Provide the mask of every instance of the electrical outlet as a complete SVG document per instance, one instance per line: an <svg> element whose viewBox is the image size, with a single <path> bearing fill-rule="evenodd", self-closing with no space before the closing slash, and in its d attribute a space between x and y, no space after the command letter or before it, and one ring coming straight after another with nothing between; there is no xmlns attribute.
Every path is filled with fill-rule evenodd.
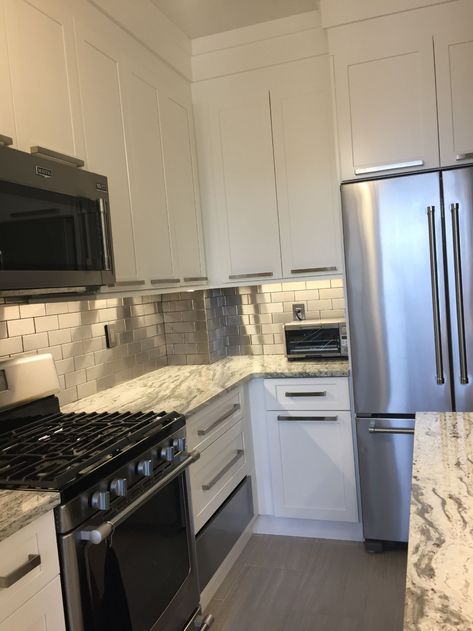
<svg viewBox="0 0 473 631"><path fill-rule="evenodd" d="M292 306L293 318L295 320L304 320L306 319L305 312L305 305L303 304L293 304Z"/></svg>
<svg viewBox="0 0 473 631"><path fill-rule="evenodd" d="M112 348L118 346L118 338L116 326L112 324L104 325L106 341L107 348Z"/></svg>

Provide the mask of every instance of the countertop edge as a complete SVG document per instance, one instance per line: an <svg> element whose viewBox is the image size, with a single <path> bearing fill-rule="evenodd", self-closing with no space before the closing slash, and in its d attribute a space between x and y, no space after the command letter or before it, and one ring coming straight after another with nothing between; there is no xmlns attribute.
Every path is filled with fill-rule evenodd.
<svg viewBox="0 0 473 631"><path fill-rule="evenodd" d="M60 493L49 491L38 491L5 489L0 490L0 542L6 539L22 529L38 518L55 508L60 502Z"/></svg>

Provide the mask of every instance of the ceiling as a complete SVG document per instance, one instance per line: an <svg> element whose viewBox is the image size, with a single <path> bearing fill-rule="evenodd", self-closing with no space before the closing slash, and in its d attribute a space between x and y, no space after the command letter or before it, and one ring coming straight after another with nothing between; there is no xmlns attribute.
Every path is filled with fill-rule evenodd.
<svg viewBox="0 0 473 631"><path fill-rule="evenodd" d="M151 0L159 9L191 39L251 25L317 9L319 4L319 0Z"/></svg>

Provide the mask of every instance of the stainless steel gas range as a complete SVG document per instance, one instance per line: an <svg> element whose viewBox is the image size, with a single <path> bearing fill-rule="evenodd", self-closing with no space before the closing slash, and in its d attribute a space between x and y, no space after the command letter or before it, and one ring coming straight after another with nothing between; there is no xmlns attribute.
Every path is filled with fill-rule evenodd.
<svg viewBox="0 0 473 631"><path fill-rule="evenodd" d="M194 535L188 500L188 466L200 457L198 452L187 453L185 446L185 417L177 413L61 413L56 395L59 385L53 361L49 354L0 362L0 488L54 490L60 493L61 503L55 510L55 516L66 621L69 631L177 631L193 628L207 629L212 619L202 620L199 614L199 598Z"/></svg>

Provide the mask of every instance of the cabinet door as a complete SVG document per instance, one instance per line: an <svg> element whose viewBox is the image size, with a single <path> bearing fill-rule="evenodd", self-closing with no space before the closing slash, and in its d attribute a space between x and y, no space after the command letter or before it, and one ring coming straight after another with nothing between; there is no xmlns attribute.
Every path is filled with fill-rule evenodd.
<svg viewBox="0 0 473 631"><path fill-rule="evenodd" d="M404 13L334 29L330 36L335 65L335 87L341 163L341 178L345 180L379 174L437 167L439 163L434 65L431 33Z"/></svg>
<svg viewBox="0 0 473 631"><path fill-rule="evenodd" d="M122 108L121 75L120 52L126 44L121 37L120 31L110 24L100 27L100 15L96 15L98 22L92 26L87 12L78 22L76 27L80 84L81 88L88 167L93 171L106 175L108 179L116 280L124 282L136 279L137 275L134 244L134 228L132 220Z"/></svg>
<svg viewBox="0 0 473 631"><path fill-rule="evenodd" d="M281 276L279 232L273 154L271 122L268 87L261 84L259 77L252 74L248 77L243 75L208 81L194 87L199 146L199 165L202 185L206 232L209 237L209 247L212 281L217 282L237 282L243 279L248 281Z"/></svg>
<svg viewBox="0 0 473 631"><path fill-rule="evenodd" d="M124 79L125 105L125 121L127 132L128 165L129 171L135 241L140 246L136 248L137 269L139 278L153 281L154 286L168 286L179 283L175 267L174 256L171 245L170 222L166 193L162 148L162 140L157 81L152 77L133 67Z"/></svg>
<svg viewBox="0 0 473 631"><path fill-rule="evenodd" d="M348 522L355 522L358 518L351 423L351 416L349 412L330 411L324 412L267 412L267 419L269 427L271 465L275 512L276 516Z"/></svg>
<svg viewBox="0 0 473 631"><path fill-rule="evenodd" d="M194 140L191 116L190 93L188 102L176 94L166 90L163 87L160 91L160 107L163 141L164 162L167 200L170 215L171 235L178 273L184 282L203 282L207 280L203 248L201 211L198 193L194 151Z"/></svg>
<svg viewBox="0 0 473 631"><path fill-rule="evenodd" d="M452 32L442 34L434 37L437 82L440 150L441 163L443 166L473 162L473 8L470 22Z"/></svg>
<svg viewBox="0 0 473 631"><path fill-rule="evenodd" d="M65 623L60 579L58 575L50 583L7 618L0 625L0 631L65 631Z"/></svg>
<svg viewBox="0 0 473 631"><path fill-rule="evenodd" d="M2 98L0 98L0 135L6 136L16 141L16 136L13 109L13 101L11 89L11 84L10 71L7 47L5 20L5 0L0 0L0 84L2 87Z"/></svg>
<svg viewBox="0 0 473 631"><path fill-rule="evenodd" d="M31 146L39 145L70 156L85 157L80 125L81 118L71 13L66 4L57 0L5 0L5 16L11 79L18 136L17 141L18 148L29 152Z"/></svg>
<svg viewBox="0 0 473 631"><path fill-rule="evenodd" d="M281 238L283 276L287 278L310 274L341 272L341 241L339 197L337 183L335 155L335 139L332 120L330 70L329 57L324 55L310 60L291 64L290 73L285 72L271 88L271 105L277 192Z"/></svg>

